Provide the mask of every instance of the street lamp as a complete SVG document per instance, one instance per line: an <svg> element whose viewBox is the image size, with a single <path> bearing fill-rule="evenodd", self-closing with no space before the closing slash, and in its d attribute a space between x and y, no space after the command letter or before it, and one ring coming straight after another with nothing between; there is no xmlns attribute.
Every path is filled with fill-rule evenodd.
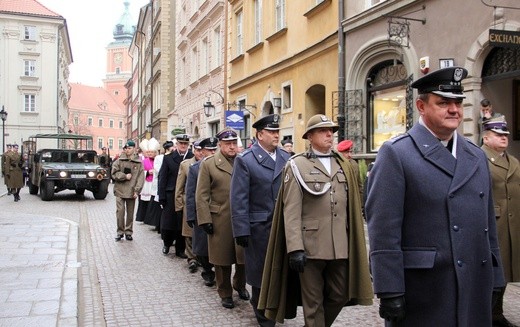
<svg viewBox="0 0 520 327"><path fill-rule="evenodd" d="M212 114L212 112L211 111L215 109L215 107L208 99L208 101L204 103L203 108L204 106L204 112L206 116L206 117L210 117Z"/></svg>
<svg viewBox="0 0 520 327"><path fill-rule="evenodd" d="M2 109L0 112L0 117L2 121L2 153L5 153L5 122L7 118L8 113L5 110L3 105L2 104Z"/></svg>

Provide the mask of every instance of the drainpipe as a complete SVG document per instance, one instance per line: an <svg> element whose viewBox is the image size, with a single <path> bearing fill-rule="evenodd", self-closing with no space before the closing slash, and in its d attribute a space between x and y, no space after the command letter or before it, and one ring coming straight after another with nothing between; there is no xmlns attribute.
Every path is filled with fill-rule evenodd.
<svg viewBox="0 0 520 327"><path fill-rule="evenodd" d="M338 14L338 81L338 114L337 118L339 127L338 134L338 142L344 140L346 132L345 129L345 76L345 43L342 22L344 18L344 0L338 0L339 13Z"/></svg>

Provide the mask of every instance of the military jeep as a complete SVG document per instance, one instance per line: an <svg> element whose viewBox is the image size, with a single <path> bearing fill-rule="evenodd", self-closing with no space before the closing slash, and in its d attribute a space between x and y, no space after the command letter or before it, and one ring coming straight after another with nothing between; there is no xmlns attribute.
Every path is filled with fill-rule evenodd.
<svg viewBox="0 0 520 327"><path fill-rule="evenodd" d="M54 194L64 190L75 190L76 194L83 195L86 189L91 191L95 199L105 199L108 193L109 177L109 173L106 168L101 167L98 162L97 151L86 149L87 141L92 140L92 136L87 136L72 134L38 134L30 137L30 139L35 145L35 152L31 151L29 155L29 178L28 185L30 194L38 194L39 190L42 201L50 201L54 198ZM46 139L55 139L60 148L47 148L37 149L36 139Z"/></svg>

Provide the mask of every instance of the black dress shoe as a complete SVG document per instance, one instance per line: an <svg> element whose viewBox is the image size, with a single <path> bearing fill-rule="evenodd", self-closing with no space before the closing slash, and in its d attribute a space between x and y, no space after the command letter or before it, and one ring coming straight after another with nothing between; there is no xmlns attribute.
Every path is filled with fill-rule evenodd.
<svg viewBox="0 0 520 327"><path fill-rule="evenodd" d="M189 264L188 268L190 273L194 273L197 272L198 268L197 262L195 261L191 261Z"/></svg>
<svg viewBox="0 0 520 327"><path fill-rule="evenodd" d="M132 235L127 235L125 236L126 240L130 241L134 240L133 239Z"/></svg>
<svg viewBox="0 0 520 327"><path fill-rule="evenodd" d="M234 306L235 306L232 298L230 297L225 297L227 298L222 298L221 303L223 307L230 309L234 308Z"/></svg>
<svg viewBox="0 0 520 327"><path fill-rule="evenodd" d="M176 256L183 259L187 259L188 258L186 254L184 253L176 253Z"/></svg>
<svg viewBox="0 0 520 327"><path fill-rule="evenodd" d="M116 243L117 241L121 241L123 237L123 236L121 233L119 236L118 234L115 238Z"/></svg>
<svg viewBox="0 0 520 327"><path fill-rule="evenodd" d="M493 327L497 326L498 327L516 327L516 325L515 325L510 322L502 315L503 316L495 317L493 318L492 325Z"/></svg>
<svg viewBox="0 0 520 327"><path fill-rule="evenodd" d="M239 298L243 300L248 300L250 299L250 295L247 289L242 289L244 290L239 290L237 291L239 295Z"/></svg>
<svg viewBox="0 0 520 327"><path fill-rule="evenodd" d="M167 246L163 246L162 251L163 255L164 253L165 255L169 253L169 247Z"/></svg>

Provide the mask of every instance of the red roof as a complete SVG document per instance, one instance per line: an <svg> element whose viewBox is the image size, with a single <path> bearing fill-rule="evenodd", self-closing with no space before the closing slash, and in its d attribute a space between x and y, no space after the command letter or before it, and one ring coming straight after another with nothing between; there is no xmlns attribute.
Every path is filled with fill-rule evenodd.
<svg viewBox="0 0 520 327"><path fill-rule="evenodd" d="M71 89L71 95L68 104L69 108L75 110L81 110L104 113L121 114L125 113L124 109L118 103L114 97L102 87L97 87L74 83L70 83Z"/></svg>
<svg viewBox="0 0 520 327"><path fill-rule="evenodd" d="M0 13L5 13L20 14L40 16L60 18L64 18L62 16L49 9L37 1L35 0L0 0Z"/></svg>

